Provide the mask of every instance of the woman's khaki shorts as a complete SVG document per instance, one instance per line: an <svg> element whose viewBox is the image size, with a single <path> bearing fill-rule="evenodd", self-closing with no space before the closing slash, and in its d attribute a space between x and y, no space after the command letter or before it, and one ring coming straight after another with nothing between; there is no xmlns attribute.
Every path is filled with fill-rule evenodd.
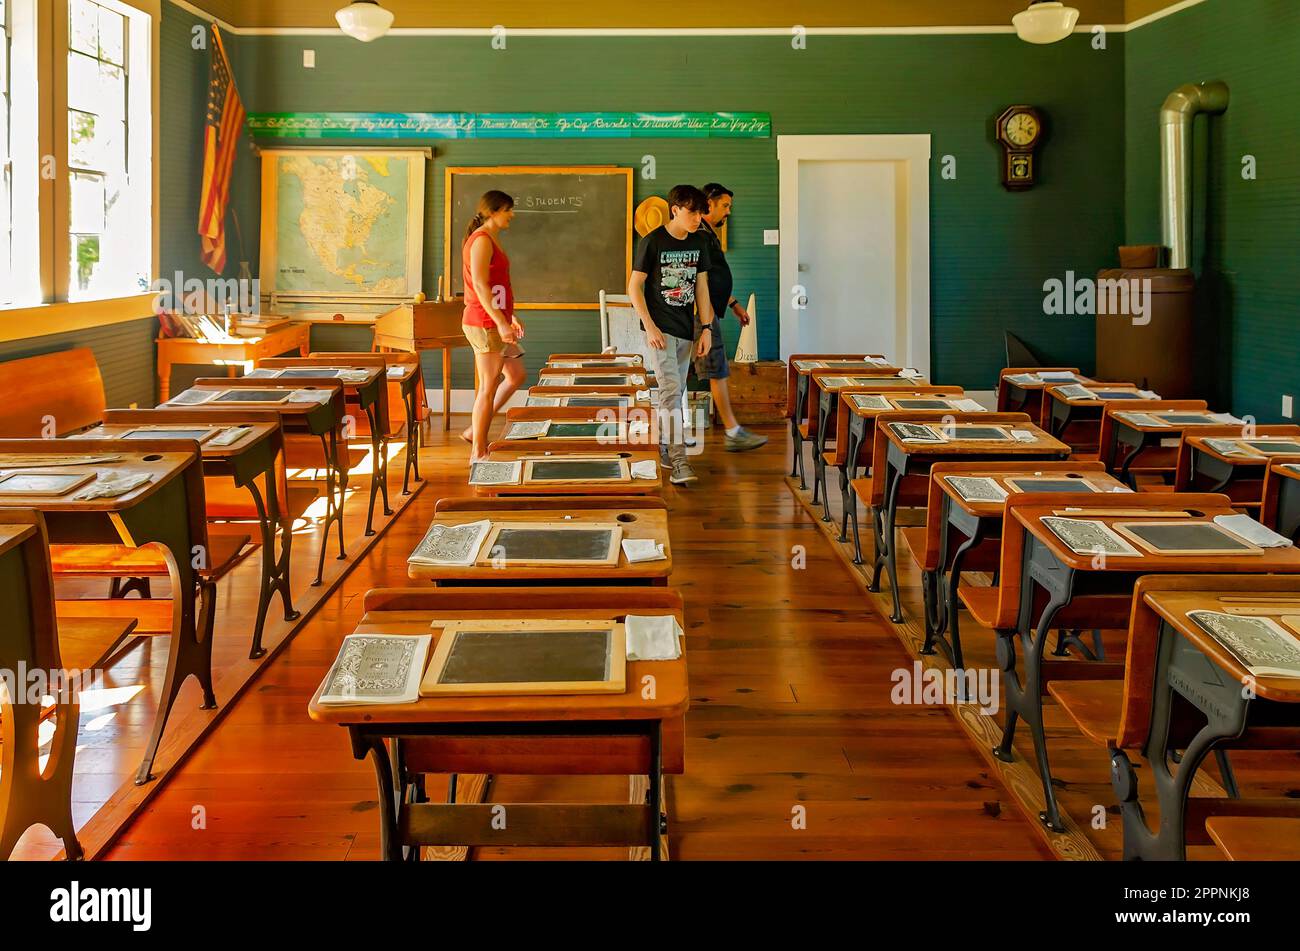
<svg viewBox="0 0 1300 951"><path fill-rule="evenodd" d="M485 328L476 326L462 325L462 330L475 353L501 353L504 358L512 358L522 356L525 351L516 343L505 343L496 328Z"/></svg>

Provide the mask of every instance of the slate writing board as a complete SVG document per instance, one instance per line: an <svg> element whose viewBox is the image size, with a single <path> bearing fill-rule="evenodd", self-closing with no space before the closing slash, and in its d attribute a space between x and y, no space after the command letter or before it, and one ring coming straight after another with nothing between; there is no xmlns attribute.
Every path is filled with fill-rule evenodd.
<svg viewBox="0 0 1300 951"><path fill-rule="evenodd" d="M616 423L587 422L561 423L557 422L552 422L547 431L547 438L597 437L602 435L612 437L617 435L618 427Z"/></svg>
<svg viewBox="0 0 1300 951"><path fill-rule="evenodd" d="M1093 487L1083 479L1077 479L1061 478L1057 479L1043 478L1019 478L1007 481L1020 491L1025 492L1057 492L1062 493L1095 491Z"/></svg>
<svg viewBox="0 0 1300 951"><path fill-rule="evenodd" d="M1152 548L1164 552L1219 551L1223 550L1247 552L1256 550L1247 543L1212 523L1158 524L1126 523L1124 527L1127 533L1134 535Z"/></svg>
<svg viewBox="0 0 1300 951"><path fill-rule="evenodd" d="M560 530L507 525L501 529L485 548L485 557L507 561L549 561L604 562L608 556L613 532L609 529L592 529Z"/></svg>
<svg viewBox="0 0 1300 951"><path fill-rule="evenodd" d="M950 408L950 404L944 400L902 399L894 401L899 409L919 410L930 409L945 409Z"/></svg>
<svg viewBox="0 0 1300 951"><path fill-rule="evenodd" d="M1214 422L1208 417L1196 414L1153 414L1158 419L1168 423L1176 425L1180 424L1184 425L1207 424Z"/></svg>
<svg viewBox="0 0 1300 951"><path fill-rule="evenodd" d="M632 263L632 168L505 166L500 167L447 167L445 175L444 267L453 295L464 295L461 254L465 233L481 196L488 190L500 190L514 198L515 220L502 242L509 256L517 308L596 309L601 289L623 292Z"/></svg>
<svg viewBox="0 0 1300 951"><path fill-rule="evenodd" d="M630 385L628 376L612 374L611 375L579 376L574 377L572 385L577 386L600 386L604 385L617 386L625 386Z"/></svg>
<svg viewBox="0 0 1300 951"><path fill-rule="evenodd" d="M169 440L192 440L200 443L212 435L212 431L206 427L199 429L142 429L134 430L121 434L120 438L128 440L150 440L154 439Z"/></svg>
<svg viewBox="0 0 1300 951"><path fill-rule="evenodd" d="M622 480L622 469L621 460L533 460L531 467L531 482L555 481L575 481Z"/></svg>
<svg viewBox="0 0 1300 951"><path fill-rule="evenodd" d="M339 368L288 368L280 370L279 378L337 378L341 372Z"/></svg>
<svg viewBox="0 0 1300 951"><path fill-rule="evenodd" d="M1300 454L1300 443L1269 441L1244 441L1244 444L1259 452L1281 454Z"/></svg>
<svg viewBox="0 0 1300 951"><path fill-rule="evenodd" d="M594 407L598 408L609 407L623 407L627 405L627 398L622 396L613 396L611 397L569 397L565 402L566 407Z"/></svg>
<svg viewBox="0 0 1300 951"><path fill-rule="evenodd" d="M1002 430L992 427L980 427L976 426L955 428L950 432L945 430L945 435L954 440L974 440L1007 441L1012 440L1012 437Z"/></svg>
<svg viewBox="0 0 1300 951"><path fill-rule="evenodd" d="M604 681L608 678L609 630L550 631L484 631L466 630L455 633L449 656L436 683L441 684L568 682Z"/></svg>
<svg viewBox="0 0 1300 951"><path fill-rule="evenodd" d="M1142 399L1141 395L1132 391L1095 391L1096 398L1104 400Z"/></svg>
<svg viewBox="0 0 1300 951"><path fill-rule="evenodd" d="M256 389L249 389L245 390L233 390L227 391L216 397L214 402L241 402L282 403L289 399L291 392L283 389L260 390Z"/></svg>

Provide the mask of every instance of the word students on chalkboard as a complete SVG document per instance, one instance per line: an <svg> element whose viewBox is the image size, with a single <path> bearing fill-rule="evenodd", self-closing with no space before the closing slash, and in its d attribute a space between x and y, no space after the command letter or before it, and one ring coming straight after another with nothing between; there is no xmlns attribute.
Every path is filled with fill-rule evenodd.
<svg viewBox="0 0 1300 951"><path fill-rule="evenodd" d="M514 216L514 199L499 190L489 190L480 197L475 215L469 221L461 255L465 298L462 328L473 349L477 373L477 385L470 428L461 434L461 438L471 443L471 462L481 461L487 456L488 432L493 417L524 381L523 350L517 342L524 336L524 328L515 314L509 259L500 242L501 233L509 228Z"/></svg>
<svg viewBox="0 0 1300 951"><path fill-rule="evenodd" d="M710 210L704 192L692 185L676 185L669 193L670 220L643 237L638 245L627 290L657 364L655 371L659 389L659 421L661 465L672 470L670 481L679 486L698 480L686 457L681 402L692 357L703 357L711 350L714 316L707 277L711 264L709 242L700 231L703 215ZM697 315L702 328L698 342L694 341Z"/></svg>

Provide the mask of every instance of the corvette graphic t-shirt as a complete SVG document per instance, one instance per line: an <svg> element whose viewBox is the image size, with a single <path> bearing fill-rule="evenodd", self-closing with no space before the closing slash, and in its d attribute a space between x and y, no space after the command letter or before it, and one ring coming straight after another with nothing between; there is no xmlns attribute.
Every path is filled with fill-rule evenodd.
<svg viewBox="0 0 1300 951"><path fill-rule="evenodd" d="M696 305L696 278L699 273L707 272L711 265L707 237L698 231L679 240L673 237L662 225L641 239L636 252L633 269L646 274L645 296L650 316L663 333L685 340L694 340Z"/></svg>

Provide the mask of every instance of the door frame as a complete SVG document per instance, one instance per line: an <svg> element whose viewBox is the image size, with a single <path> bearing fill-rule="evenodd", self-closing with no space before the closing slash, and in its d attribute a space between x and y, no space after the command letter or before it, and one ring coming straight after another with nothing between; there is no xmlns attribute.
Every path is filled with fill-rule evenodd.
<svg viewBox="0 0 1300 951"><path fill-rule="evenodd" d="M779 300L781 358L788 359L797 346L799 316L809 312L795 310L792 290L799 282L799 163L803 161L880 161L900 164L897 212L899 224L906 234L895 251L905 258L906 285L895 289L904 302L904 329L901 340L883 341L879 347L892 360L930 376L930 182L931 136L927 134L855 135L777 135L780 207Z"/></svg>

